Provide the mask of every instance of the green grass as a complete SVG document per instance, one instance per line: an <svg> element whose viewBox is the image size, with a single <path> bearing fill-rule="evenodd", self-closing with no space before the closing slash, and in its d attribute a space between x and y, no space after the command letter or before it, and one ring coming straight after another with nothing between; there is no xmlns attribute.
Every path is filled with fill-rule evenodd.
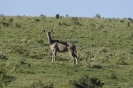
<svg viewBox="0 0 133 88"><path fill-rule="evenodd" d="M104 83L103 88L133 88L132 82L133 78L133 42L132 44L133 36L133 21L128 19L103 18L99 19L100 18L79 18L65 17L58 19L51 17L40 16L38 17L16 16L10 17L12 16L0 16L0 75L0 87L13 88L46 88L50 87L59 88L74 88L69 82L72 80L79 80L82 76L86 75L92 78L99 78L102 83ZM72 65L72 60L69 53L57 53L56 63L51 63L51 52L48 45L47 36L43 32L44 29L48 31L54 29L54 33L51 35L53 39L57 39L61 41L70 41L75 44L77 49L78 55L79 65ZM130 26L127 24L130 23Z"/></svg>

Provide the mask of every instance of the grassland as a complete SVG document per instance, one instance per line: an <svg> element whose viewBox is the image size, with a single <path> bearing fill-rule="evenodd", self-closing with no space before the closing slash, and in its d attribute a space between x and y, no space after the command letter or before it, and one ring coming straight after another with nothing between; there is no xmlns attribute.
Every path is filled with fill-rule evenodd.
<svg viewBox="0 0 133 88"><path fill-rule="evenodd" d="M133 77L133 41L132 43L133 37L133 20L125 18L126 19L110 18L87 18L67 17L63 17L59 19L52 17L47 17L42 15L38 17L16 16L2 16L1 14L0 19L0 87L5 88L74 88L74 85L70 83L72 79L73 80L79 80L82 76L86 75L91 78L98 78L103 84L104 82L103 88L133 88L133 83L132 85ZM51 52L49 48L47 38L43 31L44 29L49 31L54 28L54 32L52 35L52 39L57 39L61 41L71 41L76 45L79 63L78 65L73 65L71 57L68 53L57 53L56 63L51 64Z"/></svg>

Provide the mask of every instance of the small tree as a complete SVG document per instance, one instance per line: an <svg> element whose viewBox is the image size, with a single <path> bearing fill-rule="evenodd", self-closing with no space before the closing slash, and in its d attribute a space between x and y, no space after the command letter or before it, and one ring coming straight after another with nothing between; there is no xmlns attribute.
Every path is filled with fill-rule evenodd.
<svg viewBox="0 0 133 88"><path fill-rule="evenodd" d="M101 18L101 15L97 14L96 13L96 18Z"/></svg>
<svg viewBox="0 0 133 88"><path fill-rule="evenodd" d="M66 14L66 17L68 17L68 14Z"/></svg>
<svg viewBox="0 0 133 88"><path fill-rule="evenodd" d="M56 19L59 19L60 17L60 15L58 14L56 14Z"/></svg>

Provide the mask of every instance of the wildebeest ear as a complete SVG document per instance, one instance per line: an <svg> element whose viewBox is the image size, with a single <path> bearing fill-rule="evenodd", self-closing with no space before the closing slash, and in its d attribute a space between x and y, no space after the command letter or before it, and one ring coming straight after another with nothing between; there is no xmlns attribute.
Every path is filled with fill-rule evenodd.
<svg viewBox="0 0 133 88"><path fill-rule="evenodd" d="M51 33L55 31L53 30L52 28Z"/></svg>
<svg viewBox="0 0 133 88"><path fill-rule="evenodd" d="M45 33L48 31L44 30L42 31Z"/></svg>

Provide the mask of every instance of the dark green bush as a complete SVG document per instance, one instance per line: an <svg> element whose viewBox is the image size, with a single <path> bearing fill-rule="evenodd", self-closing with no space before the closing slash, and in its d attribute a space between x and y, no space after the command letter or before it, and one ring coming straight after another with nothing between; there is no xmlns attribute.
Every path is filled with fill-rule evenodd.
<svg viewBox="0 0 133 88"><path fill-rule="evenodd" d="M133 19L132 18L128 18L129 21L132 21Z"/></svg>
<svg viewBox="0 0 133 88"><path fill-rule="evenodd" d="M101 18L101 15L97 14L96 13L96 18Z"/></svg>
<svg viewBox="0 0 133 88"><path fill-rule="evenodd" d="M40 22L40 19L36 18L38 19L33 20L36 22Z"/></svg>
<svg viewBox="0 0 133 88"><path fill-rule="evenodd" d="M5 60L9 59L4 55L0 53L0 59Z"/></svg>
<svg viewBox="0 0 133 88"><path fill-rule="evenodd" d="M60 15L58 14L56 14L56 19L59 19L60 17Z"/></svg>
<svg viewBox="0 0 133 88"><path fill-rule="evenodd" d="M23 27L18 23L14 23L14 26L17 28Z"/></svg>
<svg viewBox="0 0 133 88"><path fill-rule="evenodd" d="M80 80L75 81L77 80L71 80L70 79L69 84L75 88L96 88L101 87L105 84L104 83L100 83L102 82L97 78L89 78L89 77L85 75L80 78L78 79Z"/></svg>
<svg viewBox="0 0 133 88"><path fill-rule="evenodd" d="M5 88L7 84L8 84L15 80L15 78L11 76L7 76L6 73L6 71L4 69L0 68L0 88Z"/></svg>
<svg viewBox="0 0 133 88"><path fill-rule="evenodd" d="M9 23L5 22L0 22L2 23L4 27L8 27L9 25Z"/></svg>

